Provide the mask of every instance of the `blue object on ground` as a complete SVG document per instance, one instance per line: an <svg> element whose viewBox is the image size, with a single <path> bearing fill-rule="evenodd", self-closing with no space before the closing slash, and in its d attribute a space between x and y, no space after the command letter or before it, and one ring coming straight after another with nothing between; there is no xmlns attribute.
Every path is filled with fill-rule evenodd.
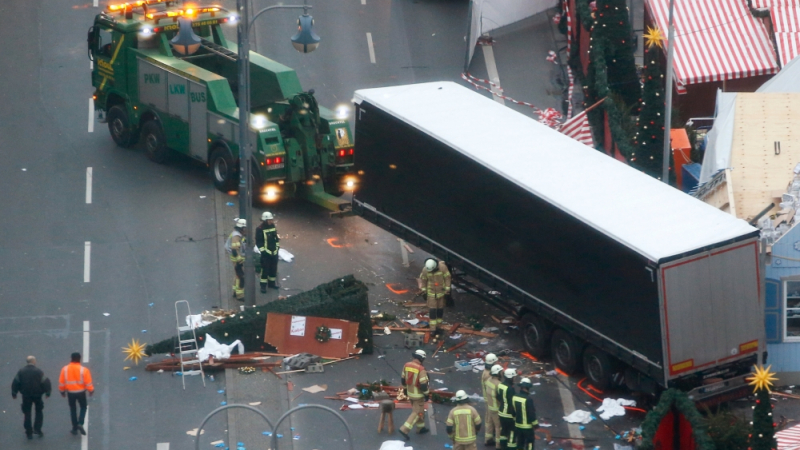
<svg viewBox="0 0 800 450"><path fill-rule="evenodd" d="M227 402L225 401L223 401L219 403L221 404L219 405L223 406L227 405Z"/></svg>
<svg viewBox="0 0 800 450"><path fill-rule="evenodd" d="M137 377L135 376L133 376L129 378L129 381L133 381L137 380Z"/></svg>
<svg viewBox="0 0 800 450"><path fill-rule="evenodd" d="M218 390L217 392L220 394L224 394L225 391L223 390Z"/></svg>
<svg viewBox="0 0 800 450"><path fill-rule="evenodd" d="M227 202L226 205L229 206L234 206L234 203L232 202Z"/></svg>
<svg viewBox="0 0 800 450"><path fill-rule="evenodd" d="M264 431L263 433L262 431L262 435L268 436L272 436L272 432L268 431Z"/></svg>

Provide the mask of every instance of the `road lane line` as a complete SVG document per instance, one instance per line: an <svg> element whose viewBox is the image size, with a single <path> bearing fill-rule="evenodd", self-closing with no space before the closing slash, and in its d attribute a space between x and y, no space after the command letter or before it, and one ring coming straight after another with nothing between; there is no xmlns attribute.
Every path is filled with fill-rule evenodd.
<svg viewBox="0 0 800 450"><path fill-rule="evenodd" d="M84 266L84 282L86 283L90 282L90 270L91 248L91 242L87 241L85 243Z"/></svg>
<svg viewBox="0 0 800 450"><path fill-rule="evenodd" d="M86 196L85 200L86 204L92 204L92 187L93 175L92 171L93 171L92 167L87 167L86 176Z"/></svg>
<svg viewBox="0 0 800 450"><path fill-rule="evenodd" d="M81 435L81 450L88 450L88 441L89 419L89 412L90 410L87 404L87 408L83 427L87 434L85 435Z"/></svg>
<svg viewBox="0 0 800 450"><path fill-rule="evenodd" d="M437 435L436 421L434 411L433 402L428 402L428 406L429 410L428 409L429 426L430 434L433 435Z"/></svg>
<svg viewBox="0 0 800 450"><path fill-rule="evenodd" d="M89 101L88 132L91 133L94 131L94 99L90 97Z"/></svg>
<svg viewBox="0 0 800 450"><path fill-rule="evenodd" d="M361 0L361 4L364 5L366 5L366 0Z"/></svg>
<svg viewBox="0 0 800 450"><path fill-rule="evenodd" d="M372 64L376 64L376 60L372 36L370 32L367 32L366 34L369 52L370 61Z"/></svg>
<svg viewBox="0 0 800 450"><path fill-rule="evenodd" d="M493 53L493 49L491 45L481 45L486 65L489 78L497 87L492 87L492 92L494 100L501 104L504 104L504 100L496 94L502 94L502 89L500 82L495 60Z"/></svg>
<svg viewBox="0 0 800 450"><path fill-rule="evenodd" d="M89 363L90 359L89 351L90 341L90 321L83 321L83 352L82 359L84 363Z"/></svg>
<svg viewBox="0 0 800 450"><path fill-rule="evenodd" d="M170 444L168 443L157 443L157 449L155 450L169 450L170 446Z"/></svg>
<svg viewBox="0 0 800 450"><path fill-rule="evenodd" d="M563 410L563 416L566 416L572 413L576 409L571 392L567 389L563 383L559 383L558 390ZM568 423L568 433L571 438L582 438L582 434L580 431L580 425L578 424ZM580 444L581 442L575 440L571 441L573 446ZM569 377L564 377L564 383L570 383ZM560 375L556 375L557 378Z"/></svg>
<svg viewBox="0 0 800 450"><path fill-rule="evenodd" d="M93 0L93 7L98 7L98 1L100 0Z"/></svg>

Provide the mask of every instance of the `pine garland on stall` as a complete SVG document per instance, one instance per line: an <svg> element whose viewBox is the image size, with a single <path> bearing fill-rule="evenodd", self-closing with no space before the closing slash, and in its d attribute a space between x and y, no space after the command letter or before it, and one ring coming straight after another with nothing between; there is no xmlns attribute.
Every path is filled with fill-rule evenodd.
<svg viewBox="0 0 800 450"><path fill-rule="evenodd" d="M774 423L773 408L770 398L771 387L776 379L770 371L771 365L766 368L762 366L757 366L749 379L748 377L749 384L754 386L754 391L756 395L756 403L753 407L752 433L750 439L748 450L775 450L777 447L777 442L774 436L776 423Z"/></svg>
<svg viewBox="0 0 800 450"><path fill-rule="evenodd" d="M644 87L640 113L637 123L637 130L634 140L634 144L637 148L636 152L630 159L631 165L653 177L660 179L662 174L664 135L665 79L661 65L663 37L658 29L650 28L645 36L646 40L644 59Z"/></svg>

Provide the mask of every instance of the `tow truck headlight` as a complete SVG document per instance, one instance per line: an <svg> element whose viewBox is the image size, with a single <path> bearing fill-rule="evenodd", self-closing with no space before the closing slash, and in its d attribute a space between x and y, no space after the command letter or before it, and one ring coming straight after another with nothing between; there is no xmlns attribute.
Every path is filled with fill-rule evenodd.
<svg viewBox="0 0 800 450"><path fill-rule="evenodd" d="M264 187L262 191L262 197L261 195L263 201L269 203L274 202L278 200L280 196L280 188L276 185L271 184Z"/></svg>
<svg viewBox="0 0 800 450"><path fill-rule="evenodd" d="M145 27L141 29L140 34L141 37L146 38L152 36L153 32L153 30L149 27Z"/></svg>
<svg viewBox="0 0 800 450"><path fill-rule="evenodd" d="M345 105L339 105L336 109L336 118L342 120L347 119L349 116L349 108Z"/></svg>
<svg viewBox="0 0 800 450"><path fill-rule="evenodd" d="M358 178L354 176L347 176L342 180L343 184L343 190L352 192L356 189L358 182Z"/></svg>
<svg viewBox="0 0 800 450"><path fill-rule="evenodd" d="M254 114L251 119L251 123L252 127L258 130L264 129L267 125L268 121L266 116L262 114Z"/></svg>

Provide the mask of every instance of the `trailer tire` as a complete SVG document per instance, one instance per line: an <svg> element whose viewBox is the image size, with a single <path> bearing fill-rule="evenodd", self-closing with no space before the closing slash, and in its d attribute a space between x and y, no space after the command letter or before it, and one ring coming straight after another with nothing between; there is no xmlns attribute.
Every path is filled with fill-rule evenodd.
<svg viewBox="0 0 800 450"><path fill-rule="evenodd" d="M554 362L557 368L570 375L578 372L581 364L581 352L582 346L578 339L573 336L569 333L561 329L556 329L552 336L551 343L551 349Z"/></svg>
<svg viewBox="0 0 800 450"><path fill-rule="evenodd" d="M147 121L142 128L141 136L145 149L146 156L152 161L161 164L165 163L168 159L169 154L169 150L166 145L166 139L162 128L158 121L154 120Z"/></svg>
<svg viewBox="0 0 800 450"><path fill-rule="evenodd" d="M237 180L236 176L236 169L229 151L226 148L218 147L213 150L209 159L209 164L212 176L214 180L215 187L222 192L226 192L236 187Z"/></svg>
<svg viewBox="0 0 800 450"><path fill-rule="evenodd" d="M525 314L521 320L523 335L523 342L527 351L537 358L545 357L550 351L549 341L550 335L552 330L550 325L538 316L531 314Z"/></svg>
<svg viewBox="0 0 800 450"><path fill-rule="evenodd" d="M135 144L137 140L135 133L132 132L126 109L124 105L114 105L108 110L107 119L108 128L112 138L117 145L124 148L128 148Z"/></svg>
<svg viewBox="0 0 800 450"><path fill-rule="evenodd" d="M611 384L613 375L615 371L615 365L611 357L605 352L594 346L588 346L583 355L583 369L590 383L596 388L602 390L607 389Z"/></svg>

